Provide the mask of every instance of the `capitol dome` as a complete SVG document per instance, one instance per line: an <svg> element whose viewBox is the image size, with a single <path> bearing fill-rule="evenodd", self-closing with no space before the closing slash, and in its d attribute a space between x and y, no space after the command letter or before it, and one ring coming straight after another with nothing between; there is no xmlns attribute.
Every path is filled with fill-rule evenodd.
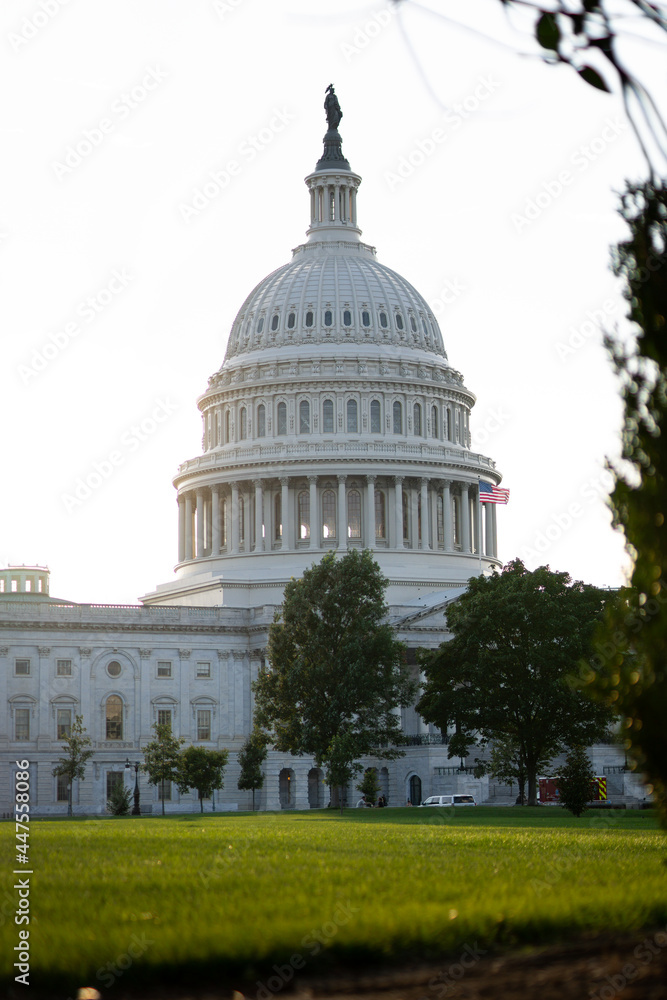
<svg viewBox="0 0 667 1000"><path fill-rule="evenodd" d="M242 608L281 603L283 585L333 548L371 548L389 582L387 601L394 605L424 604L458 593L470 577L498 563L494 504L479 505L478 481L497 484L501 478L492 460L471 450L470 413L476 399L448 360L440 328L426 300L407 280L377 260L375 248L361 241L356 199L361 181L343 155L337 116L329 113L323 155L305 180L309 194L307 241L292 251L292 259L259 282L244 301L232 325L223 363L198 401L203 421L202 454L181 464L173 483L178 491L179 533L176 579L143 598L147 604L228 605Z"/></svg>

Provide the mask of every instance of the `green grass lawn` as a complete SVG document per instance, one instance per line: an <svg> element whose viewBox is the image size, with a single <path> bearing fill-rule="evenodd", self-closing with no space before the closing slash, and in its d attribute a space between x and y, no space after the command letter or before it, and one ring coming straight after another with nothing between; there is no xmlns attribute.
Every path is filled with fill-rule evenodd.
<svg viewBox="0 0 667 1000"><path fill-rule="evenodd" d="M285 980L291 967L312 975L340 961L363 964L380 960L430 958L456 953L466 945L485 949L569 939L588 931L627 930L667 923L667 841L652 814L643 812L588 813L578 821L560 809L479 809L418 809L348 810L342 817L336 812L193 815L172 818L98 819L31 823L31 985L45 984L64 999L81 985L137 987L144 981L231 985L244 979L267 981L282 966ZM14 980L12 949L18 940L10 873L6 881L12 906L2 908L0 987ZM13 824L2 823L0 829L6 873L13 869Z"/></svg>

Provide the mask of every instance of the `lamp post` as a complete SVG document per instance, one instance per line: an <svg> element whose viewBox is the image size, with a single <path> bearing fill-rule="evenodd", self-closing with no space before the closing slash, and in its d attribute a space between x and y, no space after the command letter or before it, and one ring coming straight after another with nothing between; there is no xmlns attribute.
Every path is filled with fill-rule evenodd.
<svg viewBox="0 0 667 1000"><path fill-rule="evenodd" d="M138 771L141 763L137 761L134 763L135 777L134 802L131 814L134 815L141 815L140 810L140 795L138 783ZM126 758L125 770L130 770L132 765L130 763L128 758Z"/></svg>

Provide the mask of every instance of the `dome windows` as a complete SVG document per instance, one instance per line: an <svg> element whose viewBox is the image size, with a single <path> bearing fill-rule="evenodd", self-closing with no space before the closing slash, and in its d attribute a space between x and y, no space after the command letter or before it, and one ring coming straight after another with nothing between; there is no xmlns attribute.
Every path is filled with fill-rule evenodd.
<svg viewBox="0 0 667 1000"><path fill-rule="evenodd" d="M370 314L368 310L362 310L362 326L365 328L370 328L371 322L370 318Z"/></svg>
<svg viewBox="0 0 667 1000"><path fill-rule="evenodd" d="M257 437L265 437L266 433L266 410L264 404L259 404L257 411Z"/></svg>
<svg viewBox="0 0 667 1000"><path fill-rule="evenodd" d="M347 433L358 433L358 410L357 401L354 399L348 399L346 407L347 421Z"/></svg>
<svg viewBox="0 0 667 1000"><path fill-rule="evenodd" d="M404 328L404 322L401 313L396 312L395 316L395 320L398 330L402 331Z"/></svg>
<svg viewBox="0 0 667 1000"><path fill-rule="evenodd" d="M310 433L310 403L306 400L302 400L299 405L299 433L304 434Z"/></svg>
<svg viewBox="0 0 667 1000"><path fill-rule="evenodd" d="M343 325L346 327L350 327L352 324L352 315L350 309L345 309L343 312Z"/></svg>
<svg viewBox="0 0 667 1000"><path fill-rule="evenodd" d="M264 317L260 317L257 323L257 333L260 334L263 332L264 324Z"/></svg>
<svg viewBox="0 0 667 1000"><path fill-rule="evenodd" d="M386 312L382 311L379 314L379 319L380 325L382 329L388 329L388 318Z"/></svg>
<svg viewBox="0 0 667 1000"><path fill-rule="evenodd" d="M324 327L331 327L333 322L333 314L331 309L326 309L324 313Z"/></svg>
<svg viewBox="0 0 667 1000"><path fill-rule="evenodd" d="M277 408L277 435L287 435L287 406L285 402L279 402Z"/></svg>
<svg viewBox="0 0 667 1000"><path fill-rule="evenodd" d="M279 322L279 316L277 313L272 316L271 323L271 331L276 332L278 328Z"/></svg>
<svg viewBox="0 0 667 1000"><path fill-rule="evenodd" d="M288 329L292 330L295 326L296 320L296 313L293 311L291 311L288 316L287 325Z"/></svg>
<svg viewBox="0 0 667 1000"><path fill-rule="evenodd" d="M305 322L305 326L308 328L312 328L314 324L314 315L312 310L310 310L306 313Z"/></svg>
<svg viewBox="0 0 667 1000"><path fill-rule="evenodd" d="M242 440L246 439L247 435L247 411L245 407L242 407L240 411L240 439Z"/></svg>
<svg viewBox="0 0 667 1000"><path fill-rule="evenodd" d="M413 425L414 433L417 437L422 435L422 409L420 403L415 403L413 409Z"/></svg>
<svg viewBox="0 0 667 1000"><path fill-rule="evenodd" d="M415 333L417 332L417 326L416 321L413 315L411 313L410 316L410 324L412 332Z"/></svg>
<svg viewBox="0 0 667 1000"><path fill-rule="evenodd" d="M393 434L403 434L403 428L402 405L400 401L395 401L393 405Z"/></svg>
<svg viewBox="0 0 667 1000"><path fill-rule="evenodd" d="M371 401L370 408L370 427L371 433L381 433L381 408L379 400L375 399Z"/></svg>
<svg viewBox="0 0 667 1000"><path fill-rule="evenodd" d="M322 427L323 433L334 433L334 404L332 399L324 399L322 406Z"/></svg>

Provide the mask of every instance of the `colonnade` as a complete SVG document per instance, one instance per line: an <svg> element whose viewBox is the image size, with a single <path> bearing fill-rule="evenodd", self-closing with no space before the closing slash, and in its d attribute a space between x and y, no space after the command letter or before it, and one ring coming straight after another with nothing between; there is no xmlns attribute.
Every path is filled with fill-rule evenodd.
<svg viewBox="0 0 667 1000"><path fill-rule="evenodd" d="M496 504L485 504L482 515L477 482L425 477L358 475L261 478L182 489L178 496L179 517L178 563L205 557L303 549L325 549L338 545L355 544L368 548L414 549L483 554L494 559L497 555Z"/></svg>

